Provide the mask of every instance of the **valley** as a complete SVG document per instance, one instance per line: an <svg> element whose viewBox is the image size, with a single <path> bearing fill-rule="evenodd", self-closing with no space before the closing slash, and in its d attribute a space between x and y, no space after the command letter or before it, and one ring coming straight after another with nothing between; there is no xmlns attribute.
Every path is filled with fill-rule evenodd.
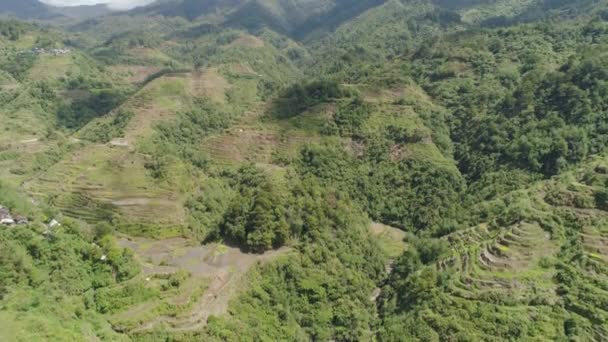
<svg viewBox="0 0 608 342"><path fill-rule="evenodd" d="M0 6L0 205L26 219L20 224L0 225L0 340L5 341L556 341L603 341L608 339L608 5L606 1L499 0L495 1L163 0L129 10L110 10L103 5L55 8L33 1L20 3Z"/></svg>

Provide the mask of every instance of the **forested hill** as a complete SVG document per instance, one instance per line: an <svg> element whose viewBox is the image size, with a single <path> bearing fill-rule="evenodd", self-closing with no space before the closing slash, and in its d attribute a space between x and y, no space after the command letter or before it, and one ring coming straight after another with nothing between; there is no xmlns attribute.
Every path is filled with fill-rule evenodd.
<svg viewBox="0 0 608 342"><path fill-rule="evenodd" d="M0 14L7 16L15 16L20 18L29 19L42 19L51 17L52 15L47 6L36 0L26 0L24 1L3 1L0 5Z"/></svg>
<svg viewBox="0 0 608 342"><path fill-rule="evenodd" d="M399 0L377 1L284 0L164 0L134 10L95 16L86 20L33 23L0 19L0 308L0 340L205 341L503 341L522 340L605 341L608 334L608 1L599 0Z"/></svg>
<svg viewBox="0 0 608 342"><path fill-rule="evenodd" d="M57 23L63 23L83 20L87 18L103 16L114 12L106 4L92 5L85 5L66 7L58 7L47 5L37 0L11 1L7 0L0 3L0 17L12 17L24 20L30 20Z"/></svg>

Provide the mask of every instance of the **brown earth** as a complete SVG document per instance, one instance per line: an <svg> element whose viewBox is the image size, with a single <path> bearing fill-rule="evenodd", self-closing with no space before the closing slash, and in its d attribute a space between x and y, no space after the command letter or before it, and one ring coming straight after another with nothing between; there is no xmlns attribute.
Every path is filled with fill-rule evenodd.
<svg viewBox="0 0 608 342"><path fill-rule="evenodd" d="M290 249L284 248L262 254L253 254L245 253L238 249L219 244L197 245L191 241L181 238L175 238L163 240L155 240L140 238L123 237L118 241L122 247L132 249L142 264L146 275L171 274L181 270L186 270L195 277L210 279L210 283L202 297L190 310L174 317L161 316L143 324L133 332L141 332L161 327L166 330L175 331L192 331L202 329L207 323L207 319L212 315L221 315L226 313L230 299L237 293L243 282L248 271L255 265L288 253Z"/></svg>

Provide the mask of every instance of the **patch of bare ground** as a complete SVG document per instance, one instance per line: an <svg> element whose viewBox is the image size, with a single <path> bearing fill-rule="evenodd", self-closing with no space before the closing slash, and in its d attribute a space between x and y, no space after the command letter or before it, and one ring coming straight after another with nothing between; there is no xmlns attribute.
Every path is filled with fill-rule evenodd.
<svg viewBox="0 0 608 342"><path fill-rule="evenodd" d="M403 230L383 224L382 223L372 222L369 229L371 234L376 237L388 235L395 239L399 240L403 240L405 236L405 232Z"/></svg>
<svg viewBox="0 0 608 342"><path fill-rule="evenodd" d="M349 155L359 158L364 156L365 155L366 147L364 143L360 141L355 140L351 138L349 138L345 140L344 149Z"/></svg>
<svg viewBox="0 0 608 342"><path fill-rule="evenodd" d="M226 313L230 299L237 293L243 282L247 273L254 265L265 262L287 253L290 249L284 248L261 254L249 254L238 249L219 244L197 245L188 240L181 238L177 238L162 240L155 240L140 238L123 237L118 241L122 247L132 249L138 259L143 264L146 275L170 274L182 270L188 271L193 277L208 279L209 283L207 289L194 305L186 311L175 316L160 316L143 323L131 332L135 333L160 328L170 331L196 331L206 326L208 318L212 315L221 315Z"/></svg>
<svg viewBox="0 0 608 342"><path fill-rule="evenodd" d="M138 109L135 116L130 121L125 130L125 141L136 141L139 137L144 136L151 131L155 124L168 119L174 115L170 110L163 109L153 105L149 105Z"/></svg>
<svg viewBox="0 0 608 342"><path fill-rule="evenodd" d="M273 150L281 141L280 136L277 132L262 130L252 127L235 127L224 133L207 139L203 143L203 148L210 156L219 161L242 162L269 162Z"/></svg>
<svg viewBox="0 0 608 342"><path fill-rule="evenodd" d="M226 90L230 88L229 82L214 68L210 68L203 71L198 71L193 73L190 79L189 91L194 96L205 96L216 102L224 103L226 99L225 96Z"/></svg>
<svg viewBox="0 0 608 342"><path fill-rule="evenodd" d="M238 76L262 76L253 70L253 68L246 62L244 63L237 63L225 64L220 67L221 69L222 70L231 75Z"/></svg>
<svg viewBox="0 0 608 342"><path fill-rule="evenodd" d="M144 82L147 78L161 70L159 67L152 66L132 65L118 65L109 67L111 71L121 76L126 78L129 83L140 83Z"/></svg>
<svg viewBox="0 0 608 342"><path fill-rule="evenodd" d="M36 137L21 137L21 140L8 140L0 141L0 151L13 151L18 153L31 154L41 152L47 149L48 145Z"/></svg>
<svg viewBox="0 0 608 342"><path fill-rule="evenodd" d="M122 109L131 111L135 114L129 122L125 130L125 137L127 141L136 141L139 137L144 136L153 130L154 126L159 123L173 118L177 112L184 108L189 104L189 100L184 91L182 83L190 78L185 75L166 75L150 83L145 87Z"/></svg>
<svg viewBox="0 0 608 342"><path fill-rule="evenodd" d="M127 139L121 138L115 138L117 139L113 139L108 143L112 146L121 147L128 147L129 145L129 143Z"/></svg>
<svg viewBox="0 0 608 342"><path fill-rule="evenodd" d="M0 85L0 89L6 91L12 91L16 90L20 88L20 85L17 83L13 83L15 84L8 84Z"/></svg>
<svg viewBox="0 0 608 342"><path fill-rule="evenodd" d="M385 270L387 274L391 273L393 269L394 260L400 256L405 251L407 247L405 240L406 233L403 230L376 222L372 222L369 227L369 233L378 243L380 247L389 258L385 265ZM370 295L370 301L374 302L379 298L382 293L381 288L375 288L373 292Z"/></svg>
<svg viewBox="0 0 608 342"><path fill-rule="evenodd" d="M82 89L73 89L71 90L66 90L61 92L61 96L68 99L72 101L86 98L90 96L90 92L86 90Z"/></svg>
<svg viewBox="0 0 608 342"><path fill-rule="evenodd" d="M259 48L264 47L264 41L257 37L247 34L243 34L234 40L225 47L231 48L234 47L240 47Z"/></svg>

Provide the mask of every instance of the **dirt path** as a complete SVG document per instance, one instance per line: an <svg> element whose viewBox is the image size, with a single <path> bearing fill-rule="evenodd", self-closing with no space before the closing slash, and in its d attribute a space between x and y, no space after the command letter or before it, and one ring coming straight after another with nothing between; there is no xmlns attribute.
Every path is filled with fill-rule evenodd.
<svg viewBox="0 0 608 342"><path fill-rule="evenodd" d="M38 142L40 140L37 138L33 138L31 139L21 140L20 143L23 144L29 144Z"/></svg>
<svg viewBox="0 0 608 342"><path fill-rule="evenodd" d="M198 277L208 278L210 283L206 291L196 304L188 311L174 317L168 316L160 316L143 324L131 332L142 332L162 326L164 330L175 331L192 331L199 330L207 325L207 319L212 315L221 315L227 312L230 299L239 291L248 271L255 265L287 253L290 249L284 248L262 254L248 254L237 249L218 244L210 244L202 246L193 245L190 241L180 238L176 238L157 241L148 238L120 238L119 243L122 247L132 249L144 267L144 272L148 275L173 273L179 270L185 270Z"/></svg>

